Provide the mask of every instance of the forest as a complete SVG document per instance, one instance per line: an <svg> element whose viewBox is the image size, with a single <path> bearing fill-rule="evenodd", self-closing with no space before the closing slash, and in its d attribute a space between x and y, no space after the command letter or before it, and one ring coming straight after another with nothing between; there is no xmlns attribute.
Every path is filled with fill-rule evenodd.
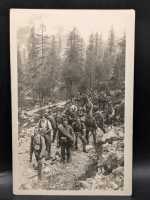
<svg viewBox="0 0 150 200"><path fill-rule="evenodd" d="M119 38L112 26L107 34L99 32L89 34L89 38L85 38L76 27L64 34L58 32L57 34L48 34L46 25L42 24L38 27L32 26L28 26L18 29L17 36L17 52L18 82L19 130L18 134L19 144L19 171L20 189L25 189L68 190L81 190L79 189L91 190L95 189L102 190L123 190L124 184L124 118L125 66L126 36L124 32ZM90 130L89 139L89 145L85 141L86 152L81 151L82 143L79 139L79 150L72 150L72 162L63 164L61 161L61 153L60 147L57 147L58 137L52 144L52 151L51 160L44 160L44 167L41 167L42 181L39 181L37 172L29 161L31 137L35 129L38 125L42 115L50 111L53 116L63 116L69 105L68 101L73 99L79 95L79 97L85 94L93 105L92 116L96 117L96 111L100 109L104 118L103 127L96 128L95 133L95 144ZM86 109L81 118L85 118L86 129L88 130L87 122L89 117L86 113L88 109ZM78 111L85 106L81 106L82 97L76 106ZM98 96L101 101L96 102ZM76 122L76 118L73 118L73 122ZM103 90L104 94L100 95Z"/></svg>
<svg viewBox="0 0 150 200"><path fill-rule="evenodd" d="M46 26L42 23L37 29L33 26L20 28L17 33L17 37L18 41L17 46L17 55L18 77L18 97L19 109L23 109L27 106L32 105L32 106L37 104L41 106L45 105L49 102L54 102L69 99L76 95L77 92L85 93L89 90L95 90L99 91L102 87L108 87L122 90L124 88L125 72L125 59L126 37L124 32L121 37L117 37L113 28L111 26L107 39L103 39L103 34L98 32L90 34L87 42L76 27L75 27L63 37L61 34L49 35L46 31Z"/></svg>

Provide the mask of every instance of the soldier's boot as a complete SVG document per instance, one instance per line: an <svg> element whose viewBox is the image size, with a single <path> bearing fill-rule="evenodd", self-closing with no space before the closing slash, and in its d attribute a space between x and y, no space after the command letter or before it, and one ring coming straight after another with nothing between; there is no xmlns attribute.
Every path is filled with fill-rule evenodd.
<svg viewBox="0 0 150 200"><path fill-rule="evenodd" d="M95 147L96 145L96 132L94 131L92 131L93 137L93 141Z"/></svg>
<svg viewBox="0 0 150 200"><path fill-rule="evenodd" d="M42 178L42 163L39 159L38 164L38 180L41 180Z"/></svg>
<svg viewBox="0 0 150 200"><path fill-rule="evenodd" d="M53 135L52 143L54 143L56 138L56 130L54 130Z"/></svg>
<svg viewBox="0 0 150 200"><path fill-rule="evenodd" d="M87 146L89 143L89 131L86 130L86 136Z"/></svg>
<svg viewBox="0 0 150 200"><path fill-rule="evenodd" d="M75 141L75 150L78 150L78 136L76 134Z"/></svg>
<svg viewBox="0 0 150 200"><path fill-rule="evenodd" d="M66 149L67 153L67 162L71 162L72 158L71 160L71 148L69 147Z"/></svg>
<svg viewBox="0 0 150 200"><path fill-rule="evenodd" d="M47 151L48 152L47 156L47 160L50 160L51 158L51 146L48 146Z"/></svg>
<svg viewBox="0 0 150 200"><path fill-rule="evenodd" d="M65 145L61 145L61 161L64 165L65 161Z"/></svg>
<svg viewBox="0 0 150 200"><path fill-rule="evenodd" d="M86 146L87 145L83 144L83 152L87 153L86 152Z"/></svg>

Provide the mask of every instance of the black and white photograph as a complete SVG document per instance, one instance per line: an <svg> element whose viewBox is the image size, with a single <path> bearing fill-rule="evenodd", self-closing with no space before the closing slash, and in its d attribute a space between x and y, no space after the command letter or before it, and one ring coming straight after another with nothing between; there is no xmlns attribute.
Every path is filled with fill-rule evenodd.
<svg viewBox="0 0 150 200"><path fill-rule="evenodd" d="M134 58L134 37L135 15L134 10L84 10L10 9L10 37L11 73L12 117L13 167L13 191L15 194L46 195L132 195L132 128L133 106L133 80Z"/></svg>

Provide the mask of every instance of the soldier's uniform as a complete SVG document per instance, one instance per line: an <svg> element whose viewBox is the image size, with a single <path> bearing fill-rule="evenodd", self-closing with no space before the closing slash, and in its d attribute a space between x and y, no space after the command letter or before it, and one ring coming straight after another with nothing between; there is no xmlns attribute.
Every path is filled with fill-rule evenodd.
<svg viewBox="0 0 150 200"><path fill-rule="evenodd" d="M71 124L75 121L76 115L77 113L70 110L67 110L65 113L66 119L67 117L68 123L71 127L73 125Z"/></svg>
<svg viewBox="0 0 150 200"><path fill-rule="evenodd" d="M57 128L56 117L55 116L51 114L48 118L51 124L53 131L53 137L52 142L55 142L56 137L57 133Z"/></svg>
<svg viewBox="0 0 150 200"><path fill-rule="evenodd" d="M95 113L95 118L97 126L101 129L102 129L102 130L105 134L104 122L104 118L102 113L98 111L98 112Z"/></svg>
<svg viewBox="0 0 150 200"><path fill-rule="evenodd" d="M88 115L92 116L93 114L93 105L91 101L89 99L85 106L86 107L86 111Z"/></svg>
<svg viewBox="0 0 150 200"><path fill-rule="evenodd" d="M106 111L106 122L108 125L112 125L113 123L114 110L113 107L112 102L109 100L107 104Z"/></svg>
<svg viewBox="0 0 150 200"><path fill-rule="evenodd" d="M86 128L86 140L88 145L89 143L89 135L90 131L93 137L94 146L96 143L96 129L97 127L95 118L88 115L87 114L85 122Z"/></svg>
<svg viewBox="0 0 150 200"><path fill-rule="evenodd" d="M30 162L32 162L32 158L33 152L37 163L38 177L40 180L41 178L41 159L44 157L46 157L46 146L44 137L39 134L38 130L35 130L34 135L31 136L30 154Z"/></svg>
<svg viewBox="0 0 150 200"><path fill-rule="evenodd" d="M35 134L31 136L31 140L30 155L30 161L32 161L32 156L34 152L34 154L37 162L38 162L42 156L46 155L45 150L46 152L46 147L44 138L38 133Z"/></svg>
<svg viewBox="0 0 150 200"><path fill-rule="evenodd" d="M58 131L60 143L61 149L61 157L63 162L67 161L68 163L71 159L71 149L73 145L73 130L71 126L69 125L65 126L61 124L59 124L58 127Z"/></svg>
<svg viewBox="0 0 150 200"><path fill-rule="evenodd" d="M115 117L116 121L123 123L124 121L124 102L121 102L121 103L115 106Z"/></svg>
<svg viewBox="0 0 150 200"><path fill-rule="evenodd" d="M48 153L48 158L52 157L51 156L51 138L52 126L49 120L45 118L43 120L43 118L39 121L39 125L38 126L40 130L40 134L44 137L46 146L46 149Z"/></svg>
<svg viewBox="0 0 150 200"><path fill-rule="evenodd" d="M75 123L74 121L72 125L75 135L75 148L77 151L78 147L78 139L79 137L82 143L83 148L83 152L86 152L86 144L87 142L85 136L86 132L86 128L84 123L80 121L75 121Z"/></svg>
<svg viewBox="0 0 150 200"><path fill-rule="evenodd" d="M100 110L105 112L108 100L107 102L107 98L105 93L101 93L98 98L99 110L100 108Z"/></svg>

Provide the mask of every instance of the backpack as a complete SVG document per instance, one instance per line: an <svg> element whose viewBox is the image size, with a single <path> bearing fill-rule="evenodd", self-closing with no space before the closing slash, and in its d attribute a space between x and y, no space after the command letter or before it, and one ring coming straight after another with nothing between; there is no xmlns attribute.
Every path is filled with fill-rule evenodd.
<svg viewBox="0 0 150 200"><path fill-rule="evenodd" d="M85 121L86 128L87 127L91 127L89 128L93 127L91 128L96 128L96 123L94 118L92 117L87 117Z"/></svg>
<svg viewBox="0 0 150 200"><path fill-rule="evenodd" d="M42 147L41 146L42 142L41 139L41 135L40 138L38 138L35 136L33 136L33 149L37 151L40 151Z"/></svg>
<svg viewBox="0 0 150 200"><path fill-rule="evenodd" d="M40 130L39 131L40 135L43 136L49 132L49 131L48 128L49 130L48 125L48 119L46 122L46 127L44 129L41 125L41 121L40 119L39 126Z"/></svg>

